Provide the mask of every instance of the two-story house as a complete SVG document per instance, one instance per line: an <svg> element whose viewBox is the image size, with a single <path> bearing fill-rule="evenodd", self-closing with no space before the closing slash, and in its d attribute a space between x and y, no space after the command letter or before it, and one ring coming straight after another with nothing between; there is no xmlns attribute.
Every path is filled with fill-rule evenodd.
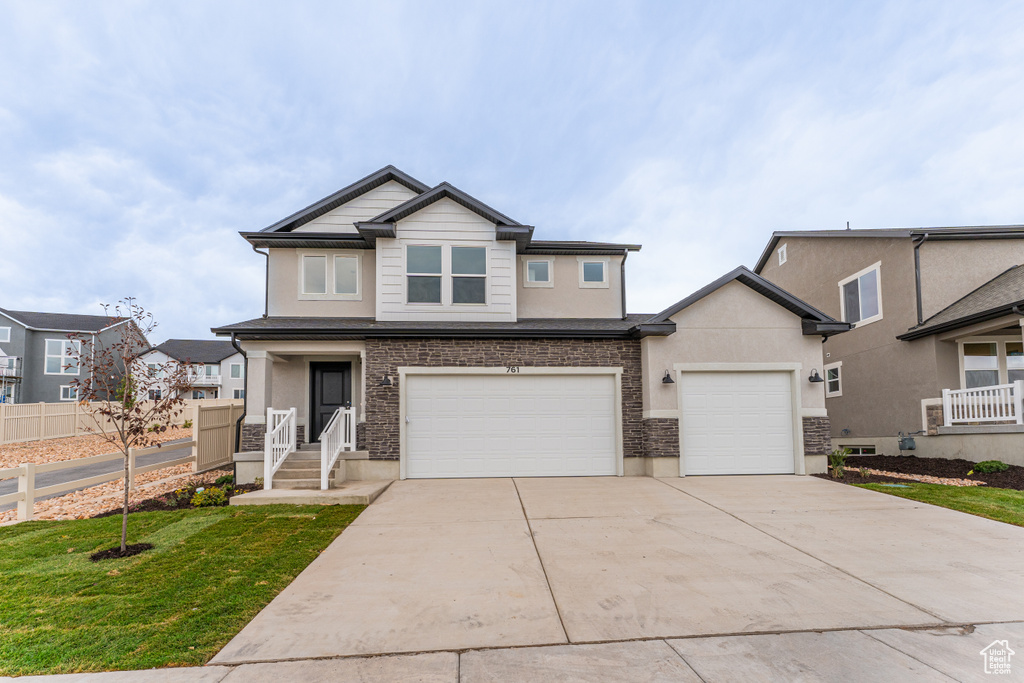
<svg viewBox="0 0 1024 683"><path fill-rule="evenodd" d="M270 469L239 473L240 481L273 468L303 442L333 444L338 419L350 420L352 435L345 476L353 478L722 474L823 471L829 432L822 385L809 380L822 370L821 336L849 329L742 267L659 314L627 314L626 264L639 245L534 239L534 226L522 224L445 182L431 187L389 166L258 232L240 233L266 260L266 310L262 317L213 329L243 349L248 367L243 449L235 463L273 462Z"/></svg>
<svg viewBox="0 0 1024 683"><path fill-rule="evenodd" d="M177 364L189 365L189 379L192 388L184 398L199 399L211 399L224 398L243 399L245 394L245 364L241 353L232 346L231 342L224 340L170 339L145 351L140 357L151 375L158 376ZM150 391L150 399L159 398L167 391L167 387L156 384Z"/></svg>
<svg viewBox="0 0 1024 683"><path fill-rule="evenodd" d="M104 316L5 310L0 308L0 402L24 403L74 401L78 399L73 380L86 380L85 371L75 360L82 351L82 344L89 346L113 344L121 340L120 325L133 323ZM80 340L69 340L68 334L77 334Z"/></svg>
<svg viewBox="0 0 1024 683"><path fill-rule="evenodd" d="M981 460L993 458L1024 465L1024 421L1021 414L1021 384L1024 379L1024 267L1024 226L774 232L754 271L830 315L853 324L852 331L824 343L826 402L836 443L864 453L898 453L898 433L925 432L916 438L917 455Z"/></svg>

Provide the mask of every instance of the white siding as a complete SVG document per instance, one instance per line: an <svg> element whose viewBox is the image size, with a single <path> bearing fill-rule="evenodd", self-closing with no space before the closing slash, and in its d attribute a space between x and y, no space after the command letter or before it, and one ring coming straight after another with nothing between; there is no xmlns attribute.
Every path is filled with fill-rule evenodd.
<svg viewBox="0 0 1024 683"><path fill-rule="evenodd" d="M515 243L510 241L498 242L495 238L496 225L449 199L442 199L401 221L396 225L396 239L378 239L376 243L377 257L377 320L417 320L516 321L515 304ZM409 305L405 303L405 271L404 248L405 244L472 246L488 247L488 296L486 305ZM444 277L443 288L449 285L449 278Z"/></svg>
<svg viewBox="0 0 1024 683"><path fill-rule="evenodd" d="M394 181L390 181L317 218L295 229L295 232L327 232L356 233L354 222L369 220L416 196L415 192Z"/></svg>

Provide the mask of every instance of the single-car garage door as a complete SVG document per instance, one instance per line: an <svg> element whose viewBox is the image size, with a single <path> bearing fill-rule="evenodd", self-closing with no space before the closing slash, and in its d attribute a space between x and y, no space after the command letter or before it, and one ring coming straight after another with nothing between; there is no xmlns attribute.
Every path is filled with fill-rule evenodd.
<svg viewBox="0 0 1024 683"><path fill-rule="evenodd" d="M769 474L794 472L793 406L790 372L682 372L680 383L682 411L681 432L685 475L714 474Z"/></svg>
<svg viewBox="0 0 1024 683"><path fill-rule="evenodd" d="M503 372L499 374L406 374L403 384L406 411L405 434L405 477L417 478L617 475L616 378L611 374L520 374Z"/></svg>

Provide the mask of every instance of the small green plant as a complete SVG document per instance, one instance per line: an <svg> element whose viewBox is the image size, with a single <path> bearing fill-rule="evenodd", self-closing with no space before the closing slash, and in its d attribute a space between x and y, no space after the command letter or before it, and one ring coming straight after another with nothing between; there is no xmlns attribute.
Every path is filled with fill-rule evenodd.
<svg viewBox="0 0 1024 683"><path fill-rule="evenodd" d="M192 498L190 503L195 507L223 506L228 504L228 495L223 489L214 487L208 488L198 488Z"/></svg>
<svg viewBox="0 0 1024 683"><path fill-rule="evenodd" d="M254 480L254 485L259 489L263 489L264 485L264 478L262 477L256 477Z"/></svg>
<svg viewBox="0 0 1024 683"><path fill-rule="evenodd" d="M841 448L833 451L828 457L829 468L831 471L831 476L836 479L843 479L845 472L845 467L846 457L850 454L850 450L846 448Z"/></svg>
<svg viewBox="0 0 1024 683"><path fill-rule="evenodd" d="M859 473L862 478L867 478L869 475L868 469L863 467L859 468Z"/></svg>
<svg viewBox="0 0 1024 683"><path fill-rule="evenodd" d="M229 475L224 475L217 478L214 483L214 486L221 487L227 486L229 487L233 485L234 481L233 475L227 474Z"/></svg>
<svg viewBox="0 0 1024 683"><path fill-rule="evenodd" d="M183 423L183 428L186 429L191 429L193 425L193 421L191 420L185 420Z"/></svg>
<svg viewBox="0 0 1024 683"><path fill-rule="evenodd" d="M968 472L968 476L976 472L984 474L1001 472L1006 471L1009 467L1009 465L997 460L989 460L977 463L972 470Z"/></svg>
<svg viewBox="0 0 1024 683"><path fill-rule="evenodd" d="M147 432L154 433L159 433L163 431L166 431L166 427L163 427L158 423L153 422L147 430Z"/></svg>

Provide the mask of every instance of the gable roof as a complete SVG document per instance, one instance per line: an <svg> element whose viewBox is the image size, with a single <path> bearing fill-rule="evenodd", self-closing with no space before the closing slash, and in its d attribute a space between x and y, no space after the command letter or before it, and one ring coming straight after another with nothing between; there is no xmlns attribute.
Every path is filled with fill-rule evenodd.
<svg viewBox="0 0 1024 683"><path fill-rule="evenodd" d="M739 282L800 317L803 321L803 333L807 335L818 334L827 336L847 331L852 328L849 323L839 322L746 268L740 266L661 312L647 322L658 323L667 321L674 315L733 281Z"/></svg>
<svg viewBox="0 0 1024 683"><path fill-rule="evenodd" d="M1019 315L1024 315L1021 311L1024 306L1024 265L1018 265L1010 268L953 303L897 338L908 341L1015 313Z"/></svg>
<svg viewBox="0 0 1024 683"><path fill-rule="evenodd" d="M450 199L497 226L497 239L516 240L518 248L523 248L531 239L534 227L521 224L446 182L445 182L367 221L356 222L355 225L359 233L368 243L373 244L377 237L391 238L395 237L395 224L413 214L442 199Z"/></svg>
<svg viewBox="0 0 1024 683"><path fill-rule="evenodd" d="M126 319L100 315L91 315L18 311L9 310L0 308L0 313L30 329L37 330L71 332L84 332L95 333L123 322Z"/></svg>
<svg viewBox="0 0 1024 683"><path fill-rule="evenodd" d="M419 194L426 192L430 187L406 174L392 165L387 166L291 215L261 230L260 232L289 232L302 225L390 181L394 181Z"/></svg>
<svg viewBox="0 0 1024 683"><path fill-rule="evenodd" d="M199 363L218 363L238 352L229 340L221 340L170 339L149 349L145 353L156 350L161 352L172 358L181 361L189 361Z"/></svg>
<svg viewBox="0 0 1024 683"><path fill-rule="evenodd" d="M926 238L930 241L1008 239L1024 239L1024 225L1003 225L1001 226L967 226L943 227L860 229L791 231L775 231L766 246L753 270L759 274L768 261L780 240L784 238L801 237L844 238L904 238L917 239Z"/></svg>

